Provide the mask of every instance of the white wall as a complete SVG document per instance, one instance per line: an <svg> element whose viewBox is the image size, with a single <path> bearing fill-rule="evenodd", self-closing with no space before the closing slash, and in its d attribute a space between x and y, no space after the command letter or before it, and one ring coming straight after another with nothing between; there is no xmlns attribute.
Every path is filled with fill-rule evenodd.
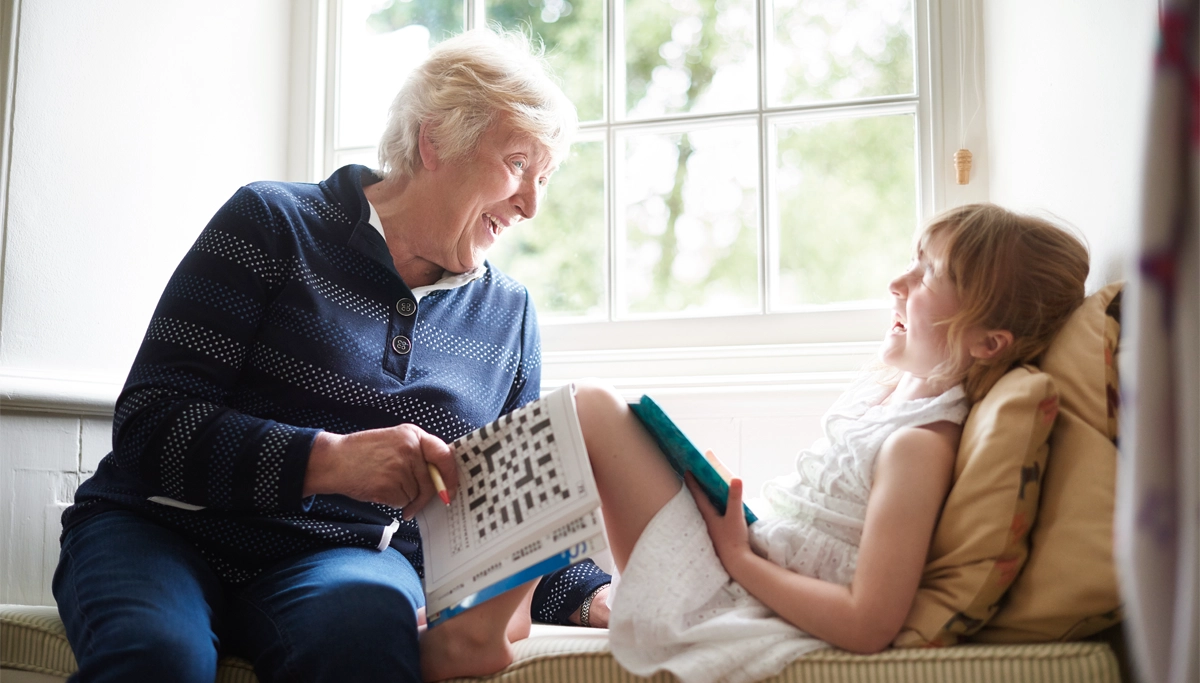
<svg viewBox="0 0 1200 683"><path fill-rule="evenodd" d="M2 319L5 329L0 364L4 370L123 380L160 292L175 265L218 206L246 181L281 177L286 163L288 4L285 0L255 1L162 2L158 0L115 0L102 3L45 0L21 3L14 110Z"/></svg>
<svg viewBox="0 0 1200 683"><path fill-rule="evenodd" d="M242 184L256 179L283 178L287 168L290 3L286 0L208 0L204 2L39 0L20 3L0 318L0 383L52 393L56 390L91 392L100 413L124 380L159 295L176 263L221 203ZM110 417L18 411L9 404L0 415L0 602L49 603L49 575L57 553L58 512L109 446ZM78 380L92 380L91 390L80 390Z"/></svg>
<svg viewBox="0 0 1200 683"><path fill-rule="evenodd" d="M990 186L990 201L1023 211L1047 211L1085 232L1093 254L1089 291L1123 276L1125 255L1130 252L1139 213L1143 142L1157 17L1156 0L976 0L983 3Z"/></svg>

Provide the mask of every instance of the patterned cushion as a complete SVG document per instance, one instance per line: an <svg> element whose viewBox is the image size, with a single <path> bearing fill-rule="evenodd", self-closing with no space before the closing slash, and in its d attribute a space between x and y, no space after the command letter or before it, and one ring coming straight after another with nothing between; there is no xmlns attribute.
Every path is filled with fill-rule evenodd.
<svg viewBox="0 0 1200 683"><path fill-rule="evenodd" d="M1057 390L1050 376L1031 367L1018 367L1006 374L971 411L964 425L952 486L933 537L928 560L913 606L894 645L898 647L942 646L955 644L962 637L974 633L995 613L998 604L1027 558L1027 535L1035 516L1048 449L1047 440L1058 411Z"/></svg>
<svg viewBox="0 0 1200 683"><path fill-rule="evenodd" d="M1100 643L1066 643L1049 645L969 645L940 649L893 649L874 655L859 655L831 649L817 651L799 659L763 683L849 683L875 681L921 681L925 683L1018 683L1078 681L1093 683L1118 683L1120 679L1116 657L1108 645ZM649 678L636 677L624 671L610 654L606 638L565 637L533 638L516 644L517 660L506 670L485 679L454 679L454 683L477 683L482 680L503 683L567 682L572 683L674 683L676 678L663 671Z"/></svg>
<svg viewBox="0 0 1200 683"><path fill-rule="evenodd" d="M834 650L818 651L791 664L767 683L816 683L917 680L929 683L1053 683L1069 680L1109 683L1119 683L1119 666L1111 648L1104 643L1069 643L1044 645L970 645L934 650L893 650L865 657ZM622 670L610 654L605 630L537 626L533 637L516 644L516 661L504 671L485 679L456 679L462 683L489 681L508 683L560 682L567 683L640 682L669 683L676 679L664 672L648 679L635 677ZM30 671L66 678L76 667L55 608L0 605L0 667L4 680L11 671ZM222 659L216 681L254 683L256 679L245 660Z"/></svg>
<svg viewBox="0 0 1200 683"><path fill-rule="evenodd" d="M1112 284L1089 296L1053 342L1041 364L1043 371L1053 376L1061 395L1061 414L1052 434L1039 515L1030 535L1031 549L1027 565L1006 596L1005 603L976 639L987 642L1028 642L1075 639L1091 635L1121 620L1122 612L1115 571L1112 542L1117 454L1116 450L1118 394L1117 361L1121 283Z"/></svg>
<svg viewBox="0 0 1200 683"><path fill-rule="evenodd" d="M10 605L0 605L0 669L30 672L65 677L77 671L77 662L66 638L65 629L55 607ZM224 657L219 661L216 683L257 683L257 679L249 662L238 658Z"/></svg>

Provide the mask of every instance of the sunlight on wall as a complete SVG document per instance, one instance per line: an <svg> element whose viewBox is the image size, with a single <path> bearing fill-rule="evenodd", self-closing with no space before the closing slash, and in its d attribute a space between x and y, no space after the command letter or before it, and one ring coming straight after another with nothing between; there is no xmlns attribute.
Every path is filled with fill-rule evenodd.
<svg viewBox="0 0 1200 683"><path fill-rule="evenodd" d="M984 5L991 186L991 201L1019 210L1050 213L1080 229L1087 236L1092 253L1092 273L1088 283L1089 292L1121 276L1139 216L1144 117L1147 110L1157 6L1155 2L1081 3L1068 0L1018 0Z"/></svg>
<svg viewBox="0 0 1200 683"><path fill-rule="evenodd" d="M289 10L286 0L247 3L233 0L196 4L124 0L102 3L22 3L14 107L12 165L8 213L3 306L4 345L0 350L0 372L42 372L123 382L158 297L177 262L221 203L246 181L281 177L285 169Z"/></svg>

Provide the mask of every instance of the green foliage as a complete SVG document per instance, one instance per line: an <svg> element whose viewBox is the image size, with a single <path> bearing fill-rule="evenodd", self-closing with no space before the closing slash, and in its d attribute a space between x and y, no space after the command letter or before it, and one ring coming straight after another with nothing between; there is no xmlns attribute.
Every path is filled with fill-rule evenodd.
<svg viewBox="0 0 1200 683"><path fill-rule="evenodd" d="M397 30L412 25L425 26L429 31L430 39L435 43L453 35L460 33L465 25L464 6L462 0L393 0L371 15L368 19L368 23L376 32L384 33Z"/></svg>
<svg viewBox="0 0 1200 683"><path fill-rule="evenodd" d="M537 217L529 223L518 224L504 233L489 255L489 260L526 286L533 295L542 317L569 316L604 317L606 260L604 211L603 148L599 141L575 142L569 157L552 178Z"/></svg>
<svg viewBox="0 0 1200 683"><path fill-rule="evenodd" d="M625 207L627 255L617 276L626 282L624 306L632 313L679 312L746 312L757 308L757 174L753 160L724 161L731 150L753 148L756 132L751 126L699 129L693 133L635 136L627 141L628 182L635 185L643 183L650 187ZM644 164L646 155L669 149L675 154L660 165Z"/></svg>
<svg viewBox="0 0 1200 683"><path fill-rule="evenodd" d="M781 128L778 135L777 165L780 169L777 182L780 223L780 301L783 305L814 304L886 297L886 284L906 264L917 217L916 198L915 123L911 115L857 118Z"/></svg>
<svg viewBox="0 0 1200 683"><path fill-rule="evenodd" d="M650 114L689 112L697 109L719 69L750 58L753 47L753 36L725 19L730 12L753 16L753 2L745 0L625 0L625 102L627 111L634 112L647 105ZM657 77L660 93L654 93L652 89ZM674 85L668 90L662 86L667 83ZM739 103L735 106L751 106L751 103Z"/></svg>
<svg viewBox="0 0 1200 683"><path fill-rule="evenodd" d="M807 0L803 2L777 3L773 20L775 42L781 47L784 79L771 88L780 104L849 99L911 93L915 88L914 47L911 0ZM871 17L870 33L858 22L865 17ZM879 5L893 5L894 14L882 11ZM814 45L825 49L813 50Z"/></svg>
<svg viewBox="0 0 1200 683"><path fill-rule="evenodd" d="M576 105L581 121L599 120L603 117L604 45L602 28L604 7L603 0L487 0L486 19L507 28L526 30L543 41L546 50L545 54L561 83L564 91Z"/></svg>
<svg viewBox="0 0 1200 683"><path fill-rule="evenodd" d="M641 226L632 221L626 226L628 243L634 250L655 242L657 259L653 266L649 291L634 293L626 304L631 312L667 312L711 309L714 305L741 310L755 307L757 298L756 249L754 194L752 187L741 203L724 216L698 213L684 201L690 187L702 190L715 181L709 177L694 178L691 162L694 150L689 134L672 135L676 149L675 170L669 190L649 200L662 203L667 209L661 225ZM739 31L721 29L726 11L746 11L748 4L739 0L625 0L626 107L630 112L643 111L650 114L686 112L696 109L711 86L720 66L743 58L752 46ZM705 246L692 248L691 259L704 259L707 276L701 281L679 275L680 246L679 223L686 217L703 231ZM735 222L737 237L731 243L719 245L713 238L714 222Z"/></svg>
<svg viewBox="0 0 1200 683"><path fill-rule="evenodd" d="M784 308L886 296L886 282L906 261L917 218L915 128L912 116L874 116L779 127L771 172L776 180L772 201L778 220L778 304ZM638 117L754 106L715 99L714 82L754 62L754 32L745 30L747 16L754 17L753 0L486 0L486 20L525 31L544 42L547 58L585 121L603 121L606 82L605 31L606 2L623 2L624 92L615 94L618 113ZM757 172L749 179L705 161L697 131L665 134L673 146L672 173L655 164L655 178L644 168L632 168L620 182L638 184L638 199L618 208L616 234L633 260L617 264L627 295L617 312L646 313L693 311L733 312L758 307L759 192ZM913 0L761 0L772 7L772 36L780 66L769 69L772 105L825 102L914 92ZM604 317L607 304L608 237L603 143L580 142L554 178L538 218L502 237L489 259L529 287L543 316ZM427 26L434 41L462 30L463 0L393 0L370 17L371 26L384 32L415 23ZM758 160L756 132L706 156L728 155L729 166ZM714 208L702 199L721 192L730 199Z"/></svg>

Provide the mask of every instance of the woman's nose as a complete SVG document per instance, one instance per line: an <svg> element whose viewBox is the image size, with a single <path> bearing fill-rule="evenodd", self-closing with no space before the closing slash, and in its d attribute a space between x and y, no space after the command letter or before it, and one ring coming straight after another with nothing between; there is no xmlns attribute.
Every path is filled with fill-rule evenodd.
<svg viewBox="0 0 1200 683"><path fill-rule="evenodd" d="M889 292L894 296L899 297L903 297L907 290L907 272L895 278L889 283L888 288Z"/></svg>
<svg viewBox="0 0 1200 683"><path fill-rule="evenodd" d="M524 180L514 198L515 202L515 206L524 219L527 220L534 218L538 210L542 196L542 189L538 184L536 180Z"/></svg>

